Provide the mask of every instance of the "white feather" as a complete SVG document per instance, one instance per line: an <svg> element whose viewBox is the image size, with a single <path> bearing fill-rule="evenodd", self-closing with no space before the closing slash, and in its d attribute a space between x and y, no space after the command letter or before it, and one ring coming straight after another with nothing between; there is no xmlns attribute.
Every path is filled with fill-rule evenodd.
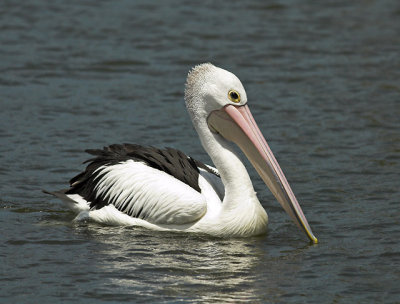
<svg viewBox="0 0 400 304"><path fill-rule="evenodd" d="M225 190L221 178L201 168L199 168L200 174L213 189L220 199L222 201L225 194ZM217 173L218 173L218 170L208 165L205 165ZM201 184L200 187L201 189Z"/></svg>
<svg viewBox="0 0 400 304"><path fill-rule="evenodd" d="M129 160L115 165L99 167L98 172L101 176L95 189L97 196L104 196L112 202L118 210L124 205L124 209L135 214L140 213L146 215L146 220L152 223L159 224L184 224L194 222L203 216L207 210L206 198L201 194L186 184L166 173L148 166L141 162L137 162L133 160Z"/></svg>
<svg viewBox="0 0 400 304"><path fill-rule="evenodd" d="M64 201L72 210L76 212L87 211L89 210L89 206L90 204L82 197L78 194L67 194L69 195L65 195L71 200L65 199L63 199L63 203Z"/></svg>

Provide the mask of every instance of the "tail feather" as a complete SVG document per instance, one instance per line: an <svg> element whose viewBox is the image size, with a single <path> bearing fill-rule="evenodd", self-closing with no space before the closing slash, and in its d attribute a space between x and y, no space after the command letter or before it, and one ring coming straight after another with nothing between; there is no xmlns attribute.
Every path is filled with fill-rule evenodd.
<svg viewBox="0 0 400 304"><path fill-rule="evenodd" d="M78 194L67 194L65 193L69 190L67 189L61 189L63 190L56 191L52 191L42 190L43 193L47 194L52 195L60 199L73 211L78 213L82 211L87 211L91 208L89 208L90 203L89 203Z"/></svg>
<svg viewBox="0 0 400 304"><path fill-rule="evenodd" d="M44 189L42 189L42 191L43 193L51 195L61 199L67 199L72 200L65 194L68 190L69 189L64 189L56 191L48 191Z"/></svg>

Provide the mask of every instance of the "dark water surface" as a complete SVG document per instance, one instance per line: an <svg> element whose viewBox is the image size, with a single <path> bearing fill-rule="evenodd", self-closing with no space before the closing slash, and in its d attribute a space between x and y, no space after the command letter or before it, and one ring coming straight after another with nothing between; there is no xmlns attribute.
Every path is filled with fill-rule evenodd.
<svg viewBox="0 0 400 304"><path fill-rule="evenodd" d="M1 303L177 302L328 303L400 303L400 178L400 1L203 1L200 6L188 1L2 1L0 8L0 235ZM41 193L41 189L59 189L66 186L68 180L83 168L84 150L114 143L131 142L178 148L203 161L210 162L198 140L184 107L183 86L188 71L193 65L208 61L234 72L245 85L251 109L287 176L320 243L312 247L279 206L254 171L250 169L260 200L270 215L269 235L245 239L217 239L204 236L156 232L130 227L110 227L89 223L72 224L73 215L56 200Z"/></svg>

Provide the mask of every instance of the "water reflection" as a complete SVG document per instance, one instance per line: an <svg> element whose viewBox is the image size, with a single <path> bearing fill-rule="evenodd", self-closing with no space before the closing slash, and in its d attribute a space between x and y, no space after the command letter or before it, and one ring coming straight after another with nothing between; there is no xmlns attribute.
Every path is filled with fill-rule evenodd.
<svg viewBox="0 0 400 304"><path fill-rule="evenodd" d="M302 268L304 253L310 247L296 248L289 245L281 246L270 242L266 236L244 239L222 239L201 235L151 231L135 227L106 227L92 223L75 225L74 232L87 238L94 254L90 254L89 272L97 273L102 282L96 289L84 293L88 298L100 298L113 294L122 301L134 294L145 299L156 296L167 299L173 299L177 296L202 302L217 301L239 302L244 301L262 301L267 297L271 299L278 299L287 294L287 286L297 286L295 273L306 277L312 275L310 271ZM289 282L287 277L293 277Z"/></svg>
<svg viewBox="0 0 400 304"><path fill-rule="evenodd" d="M260 293L255 289L258 285L254 283L258 276L259 259L265 252L256 244L263 240L259 238L229 240L213 238L207 236L191 235L176 233L162 233L129 227L104 227L93 224L84 227L76 227L76 233L85 234L88 238L96 243L96 253L92 258L93 266L97 268L97 271L106 273L104 285L108 288L112 286L127 293L135 286L135 292L144 295L156 294L167 298L178 294L183 296L188 293L200 300L215 300L219 299L232 300L255 298Z"/></svg>

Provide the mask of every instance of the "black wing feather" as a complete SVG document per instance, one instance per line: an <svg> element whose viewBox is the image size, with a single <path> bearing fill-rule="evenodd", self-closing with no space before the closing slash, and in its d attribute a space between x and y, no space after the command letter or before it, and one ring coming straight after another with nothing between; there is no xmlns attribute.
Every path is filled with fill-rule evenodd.
<svg viewBox="0 0 400 304"><path fill-rule="evenodd" d="M65 194L79 194L89 202L92 209L99 209L112 203L107 196L107 191L101 196L97 196L95 190L98 183L105 174L95 170L103 166L109 166L124 162L131 159L135 161L141 161L154 168L162 171L173 176L199 192L200 188L198 184L199 168L203 168L209 172L219 176L218 174L201 162L187 156L182 152L172 148L160 149L149 146L144 146L133 144L116 144L100 149L89 149L85 151L95 157L83 162L88 164L85 170L74 177L70 180L71 187ZM144 218L145 216L140 209L136 215L122 206L126 205L122 203L121 207L125 210L119 210L135 217Z"/></svg>

